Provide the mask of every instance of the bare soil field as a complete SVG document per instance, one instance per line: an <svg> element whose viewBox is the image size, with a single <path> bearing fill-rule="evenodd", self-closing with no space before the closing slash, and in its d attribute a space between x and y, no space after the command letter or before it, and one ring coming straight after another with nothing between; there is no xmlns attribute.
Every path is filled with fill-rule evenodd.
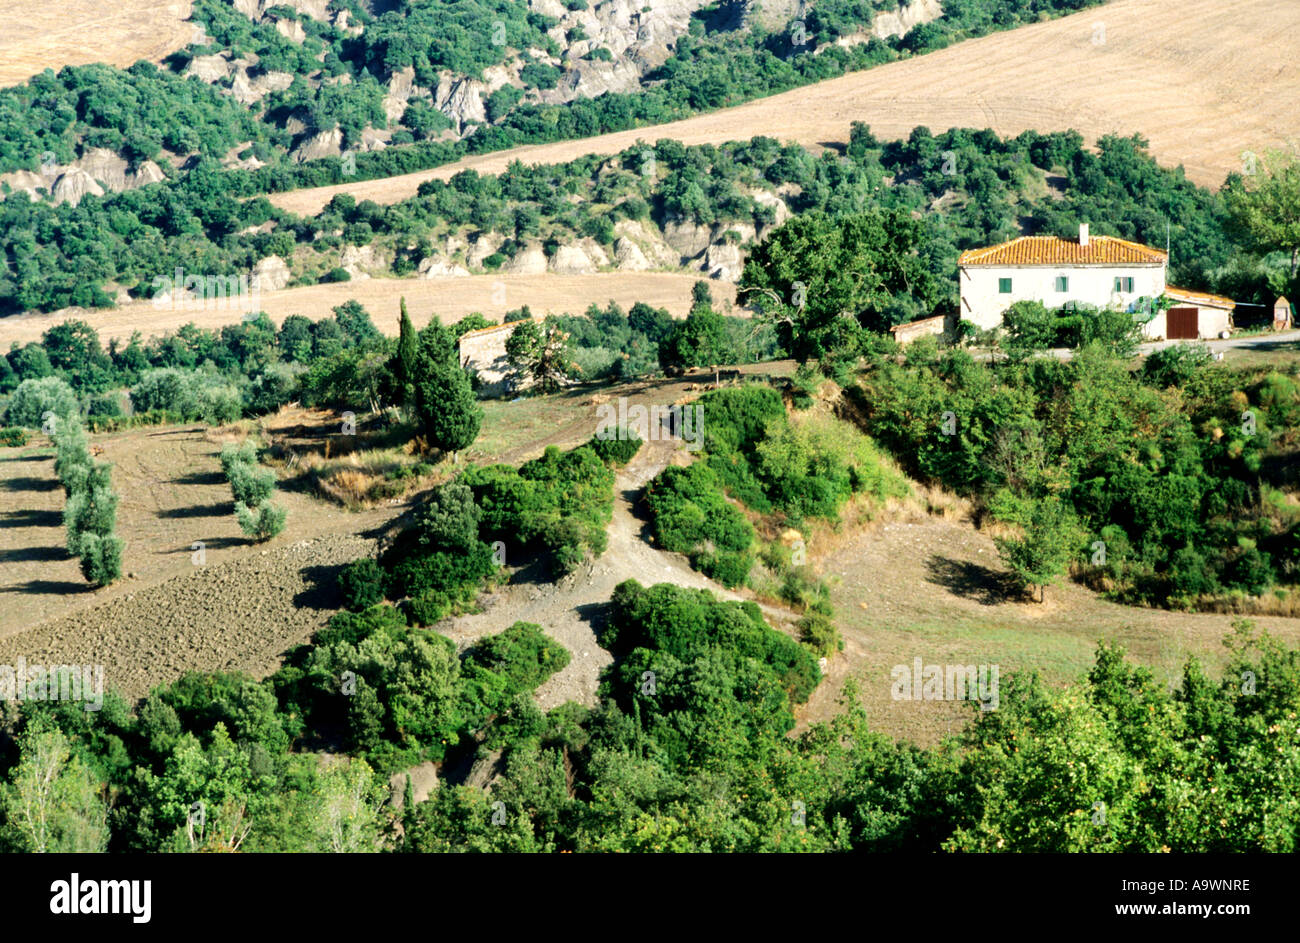
<svg viewBox="0 0 1300 943"><path fill-rule="evenodd" d="M864 121L882 139L904 137L918 124L937 132L953 127L991 128L1000 134L1075 129L1091 142L1108 133L1143 134L1160 163L1184 166L1190 179L1205 186L1220 187L1227 172L1242 169L1242 151L1283 146L1300 134L1300 72L1294 65L1300 6L1292 0L1114 0L1104 6L1059 19L963 42L948 48L712 113L653 127L475 156L437 169L394 177L272 195L273 204L299 214L315 215L339 192L388 204L414 196L420 181L449 178L464 168L495 175L516 159L528 164L560 164L588 154L610 154L666 137L687 144L717 144L764 135L813 147L846 142L851 121Z"/></svg>
<svg viewBox="0 0 1300 943"><path fill-rule="evenodd" d="M328 614L313 605L302 567L346 562L365 553L365 533L399 512L391 507L353 515L294 490L278 490L275 500L288 508L286 532L266 545L252 545L240 532L218 458L221 444L201 426L143 428L91 437L99 460L112 463L114 489L119 493L118 532L125 542L122 581L98 591L89 588L66 548L62 514L66 498L53 472L52 449L38 446L0 450L0 662L22 654L30 661L105 664L109 682L138 695L144 680L172 677L184 670L235 665L271 667L289 635L303 642ZM297 612L292 600L301 593L304 608Z"/></svg>
<svg viewBox="0 0 1300 943"><path fill-rule="evenodd" d="M0 22L5 23L0 35L0 86L17 85L48 67L56 72L65 66L104 63L124 68L142 59L158 61L187 44L194 34L194 25L184 22L191 14L191 3L186 0L129 0L107 3L96 0L0 0Z"/></svg>
<svg viewBox="0 0 1300 943"><path fill-rule="evenodd" d="M639 301L669 310L675 317L684 317L690 308L692 285L705 276L697 272L611 272L586 275L523 275L503 274L425 279L376 278L283 289L208 303L206 307L180 305L156 307L151 300L134 302L111 309L67 309L51 314L30 313L0 318L0 349L37 340L53 325L72 319L84 320L97 330L103 344L114 338L126 341L135 330L147 337L168 333L190 322L208 330L238 321L247 310L264 310L278 326L288 315L299 314L315 320L328 316L333 308L352 298L365 305L380 330L396 336L400 299L405 296L414 325L422 328L436 312L446 324L477 311L491 321L501 322L506 312L528 305L535 315L581 313L591 304L615 301L626 310ZM718 311L734 309L735 285L714 280L710 283Z"/></svg>

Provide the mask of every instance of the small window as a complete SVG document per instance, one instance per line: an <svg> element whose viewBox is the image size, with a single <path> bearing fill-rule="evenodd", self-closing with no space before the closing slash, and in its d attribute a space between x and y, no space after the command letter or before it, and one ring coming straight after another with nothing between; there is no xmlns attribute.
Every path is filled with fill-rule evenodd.
<svg viewBox="0 0 1300 943"><path fill-rule="evenodd" d="M1055 288L1056 292L1067 292L1069 289L1069 278L1066 276L1057 276L1055 280Z"/></svg>
<svg viewBox="0 0 1300 943"><path fill-rule="evenodd" d="M1116 277L1114 280L1114 291L1130 293L1134 292L1134 279L1131 277Z"/></svg>
<svg viewBox="0 0 1300 943"><path fill-rule="evenodd" d="M999 288L999 293L1004 294L1008 294L1012 292L1012 278L999 278L998 282Z"/></svg>

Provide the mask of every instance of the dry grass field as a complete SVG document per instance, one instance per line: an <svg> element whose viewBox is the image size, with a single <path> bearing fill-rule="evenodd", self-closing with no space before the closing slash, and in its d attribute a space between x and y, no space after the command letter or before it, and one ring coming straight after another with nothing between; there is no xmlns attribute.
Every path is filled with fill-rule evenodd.
<svg viewBox="0 0 1300 943"><path fill-rule="evenodd" d="M587 275L491 275L421 279L367 279L262 292L257 298L233 299L229 305L214 302L205 309L184 306L158 308L150 301L135 302L112 309L69 309L49 315L34 313L0 318L0 349L37 340L53 325L69 319L84 320L97 330L104 345L113 338L128 339L137 330L147 337L172 331L189 321L210 330L239 320L244 309L264 310L278 326L289 314L300 314L315 320L329 315L332 308L354 298L368 309L380 330L396 335L400 299L405 296L414 325L421 327L436 313L448 324L474 311L498 323L507 311L528 305L535 315L580 313L593 303L604 304L613 299L626 310L639 301L667 309L675 316L684 317L690 308L692 285L704 275L687 272L606 273ZM714 280L710 283L717 309L728 312L734 307L735 285Z"/></svg>
<svg viewBox="0 0 1300 943"><path fill-rule="evenodd" d="M1052 686L1075 682L1093 665L1098 640L1116 641L1126 649L1132 661L1146 666L1170 686L1180 682L1185 661L1194 655L1218 678L1228 656L1222 640L1231 634L1235 616L1130 607L1109 602L1083 586L1068 582L1047 590L1043 604L1005 592L1005 572L991 536L958 515L935 517L906 507L813 552L823 575L831 583L836 622L846 645L829 661L825 679L799 714L801 723L826 719L839 712L838 698L847 679L857 681L861 701L875 730L927 746L962 728L972 705L950 701L894 700L891 694L891 668L921 658L924 665L999 665L1000 684L1013 672L1035 670ZM1300 645L1300 619L1266 614L1245 617L1294 648Z"/></svg>
<svg viewBox="0 0 1300 943"><path fill-rule="evenodd" d="M158 61L188 43L195 27L184 21L190 16L191 3L186 0L122 0L110 4L93 0L0 0L0 22L5 23L0 35L0 86L16 85L47 68L57 71L64 66L104 63L125 68L141 59Z"/></svg>
<svg viewBox="0 0 1300 943"><path fill-rule="evenodd" d="M846 141L851 121L864 121L882 138L904 137L918 124L937 132L952 127L991 128L1001 134L1076 129L1091 141L1107 133L1143 134L1160 163L1183 166L1192 180L1212 188L1221 185L1226 174L1241 167L1242 151L1284 146L1300 133L1300 72L1294 65L1300 6L1295 0L1118 0L1060 19L964 42L949 48L690 119L642 129L476 156L446 167L391 178L297 191L271 197L276 206L301 214L317 214L337 192L388 204L413 196L422 180L447 178L465 168L498 174L513 160L546 164L566 162L587 154L614 154L641 142L669 138L688 144L719 143L765 135L814 147Z"/></svg>

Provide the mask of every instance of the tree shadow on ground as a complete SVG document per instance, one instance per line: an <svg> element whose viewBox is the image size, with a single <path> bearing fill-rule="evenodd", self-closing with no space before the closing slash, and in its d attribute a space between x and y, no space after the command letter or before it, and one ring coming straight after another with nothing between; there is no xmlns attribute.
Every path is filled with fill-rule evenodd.
<svg viewBox="0 0 1300 943"><path fill-rule="evenodd" d="M599 643L604 643L611 612L610 602L606 601L595 603L588 603L577 606L574 610L583 621L590 625Z"/></svg>
<svg viewBox="0 0 1300 943"><path fill-rule="evenodd" d="M212 538L198 538L189 544L175 548L171 553L181 553L192 554L196 549L192 544L196 542L202 543L204 550L215 550L247 545L247 539L235 537L216 537Z"/></svg>
<svg viewBox="0 0 1300 943"><path fill-rule="evenodd" d="M18 511L8 512L4 515L5 526L20 527L55 527L63 525L63 513L58 510L45 510L26 509Z"/></svg>
<svg viewBox="0 0 1300 943"><path fill-rule="evenodd" d="M60 482L55 479L40 477L22 476L5 479L0 482L0 490L9 491L38 491L42 492L55 490L61 488Z"/></svg>
<svg viewBox="0 0 1300 943"><path fill-rule="evenodd" d="M68 559L69 555L63 546L28 546L0 550L0 563L25 562L54 562Z"/></svg>
<svg viewBox="0 0 1300 943"><path fill-rule="evenodd" d="M172 479L171 483L178 485L219 485L224 483L226 479L221 471L205 471L203 472L195 472Z"/></svg>
<svg viewBox="0 0 1300 943"><path fill-rule="evenodd" d="M31 580L24 583L17 584L0 591L8 593L49 595L73 595L94 591L88 583L82 582L43 580Z"/></svg>
<svg viewBox="0 0 1300 943"><path fill-rule="evenodd" d="M321 565L306 567L301 572L307 587L293 596L293 603L296 608L310 608L320 610L328 610L341 609L343 605L342 595L338 584L338 577L343 564Z"/></svg>
<svg viewBox="0 0 1300 943"><path fill-rule="evenodd" d="M972 600L986 606L996 605L1022 598L1023 593L1007 573L968 561L956 560L935 554L926 561L927 581L944 587L955 595Z"/></svg>
<svg viewBox="0 0 1300 943"><path fill-rule="evenodd" d="M229 502L218 502L205 505L192 505L158 512L158 517L166 519L183 519L203 517L222 517L234 513L233 505Z"/></svg>

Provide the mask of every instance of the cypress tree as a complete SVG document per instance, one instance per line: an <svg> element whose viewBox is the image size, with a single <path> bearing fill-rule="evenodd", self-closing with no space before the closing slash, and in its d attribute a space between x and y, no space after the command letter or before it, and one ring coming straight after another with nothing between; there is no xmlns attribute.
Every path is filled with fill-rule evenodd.
<svg viewBox="0 0 1300 943"><path fill-rule="evenodd" d="M399 338L392 368L397 384L398 392L402 405L409 411L413 411L415 402L413 388L419 351L418 337L409 316L404 296L400 303Z"/></svg>

